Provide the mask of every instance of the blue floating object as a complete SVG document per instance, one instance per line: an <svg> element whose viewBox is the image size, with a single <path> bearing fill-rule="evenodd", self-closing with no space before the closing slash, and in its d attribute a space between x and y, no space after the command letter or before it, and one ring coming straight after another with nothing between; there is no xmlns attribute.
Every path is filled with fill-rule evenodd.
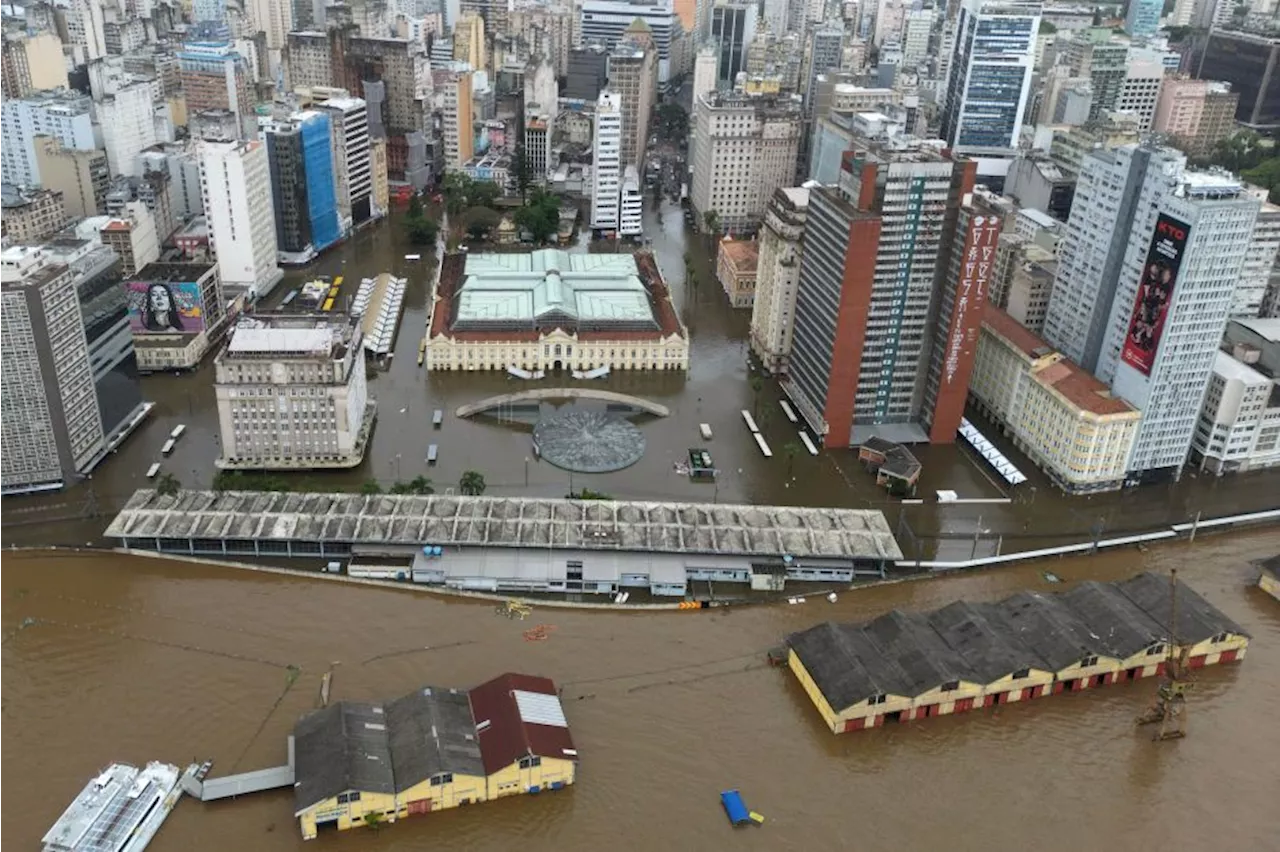
<svg viewBox="0 0 1280 852"><path fill-rule="evenodd" d="M721 792L721 801L730 822L736 826L751 823L750 813L744 802L740 793L737 789L733 789Z"/></svg>

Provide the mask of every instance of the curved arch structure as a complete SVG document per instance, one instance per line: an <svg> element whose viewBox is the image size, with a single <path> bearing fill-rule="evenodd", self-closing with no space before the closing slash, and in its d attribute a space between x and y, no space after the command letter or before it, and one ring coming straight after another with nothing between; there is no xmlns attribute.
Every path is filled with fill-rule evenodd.
<svg viewBox="0 0 1280 852"><path fill-rule="evenodd" d="M506 405L529 401L590 399L629 405L660 417L668 417L671 411L665 406L642 398L610 391L585 388L542 388L495 396L461 406L455 412L460 419Z"/></svg>

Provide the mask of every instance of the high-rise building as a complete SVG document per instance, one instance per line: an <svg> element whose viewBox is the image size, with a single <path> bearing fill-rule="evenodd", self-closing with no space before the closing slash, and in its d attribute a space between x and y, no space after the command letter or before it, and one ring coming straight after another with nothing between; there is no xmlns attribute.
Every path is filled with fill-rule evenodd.
<svg viewBox="0 0 1280 852"><path fill-rule="evenodd" d="M251 137L256 131L255 100L252 94L253 74L248 60L230 42L187 42L178 53L181 77L188 111L194 113L210 110L226 110L235 115L242 139Z"/></svg>
<svg viewBox="0 0 1280 852"><path fill-rule="evenodd" d="M1280 466L1280 400L1274 370L1259 362L1260 351L1256 347L1236 346L1231 352L1221 351L1215 353L1212 371L1192 443L1192 460L1198 462L1199 471L1211 471L1219 475ZM1280 338L1280 326L1267 328L1272 349Z"/></svg>
<svg viewBox="0 0 1280 852"><path fill-rule="evenodd" d="M1277 254L1280 249L1280 207L1260 198L1261 204L1248 250L1235 291L1230 317L1241 319L1260 317L1271 278L1276 268Z"/></svg>
<svg viewBox="0 0 1280 852"><path fill-rule="evenodd" d="M628 29L626 36L616 44L609 58L609 90L617 95L621 106L623 135L621 153L623 164L642 164L648 140L650 120L657 97L657 57L647 25L640 19Z"/></svg>
<svg viewBox="0 0 1280 852"><path fill-rule="evenodd" d="M844 31L837 26L825 26L814 30L810 35L808 76L804 92L806 109L811 107L815 79L820 75L832 70L839 70L843 53Z"/></svg>
<svg viewBox="0 0 1280 852"><path fill-rule="evenodd" d="M710 44L698 48L694 61L694 67L692 81L692 102L696 104L703 95L715 91L717 87L718 75L717 71L719 54L716 48Z"/></svg>
<svg viewBox="0 0 1280 852"><path fill-rule="evenodd" d="M1123 88L1129 53L1131 46L1129 41L1116 35L1111 29L1103 27L1091 27L1073 33L1066 42L1062 58L1072 80L1086 79L1090 82L1092 101L1088 118L1092 121L1100 120L1108 112L1114 109Z"/></svg>
<svg viewBox="0 0 1280 852"><path fill-rule="evenodd" d="M690 200L701 228L707 214L714 211L720 228L730 230L748 229L758 225L775 190L793 184L803 122L799 105L793 99L714 91L695 102L693 116L694 138L691 154L693 173Z"/></svg>
<svg viewBox="0 0 1280 852"><path fill-rule="evenodd" d="M337 183L337 198L340 220L344 233L370 219L372 193L369 132L366 102L362 98L334 97L316 104L314 108L329 115L333 138L334 166Z"/></svg>
<svg viewBox="0 0 1280 852"><path fill-rule="evenodd" d="M97 401L84 318L79 308L73 270L65 265L52 262L40 248L13 247L0 254L0 290L3 299L1 344L5 352L0 392L4 397L2 487L5 495L57 489L89 473L107 451L105 429Z"/></svg>
<svg viewBox="0 0 1280 852"><path fill-rule="evenodd" d="M1163 79L1152 130L1170 136L1178 147L1190 156L1199 158L1208 156L1220 141L1228 137L1235 129L1234 117L1241 94L1232 90L1230 84L1218 81L1197 80L1183 75L1170 75Z"/></svg>
<svg viewBox="0 0 1280 852"><path fill-rule="evenodd" d="M1226 81L1240 95L1234 119L1251 129L1265 131L1280 128L1280 75L1273 72L1280 61L1280 36L1227 29L1214 28L1195 35L1186 67L1198 79Z"/></svg>
<svg viewBox="0 0 1280 852"><path fill-rule="evenodd" d="M39 186L41 178L36 157L35 142L37 136L44 135L56 138L64 148L85 151L98 149L91 115L92 99L77 92L60 91L35 95L27 99L5 101L0 122L2 129L2 153L0 167L4 182L20 186Z"/></svg>
<svg viewBox="0 0 1280 852"><path fill-rule="evenodd" d="M277 237L267 147L263 142L255 140L246 142L204 143L200 149L201 184L211 247L215 254L222 285L228 290L245 292L252 303L269 293L284 275L277 265Z"/></svg>
<svg viewBox="0 0 1280 852"><path fill-rule="evenodd" d="M1098 371L1099 378L1110 382L1113 393L1143 411L1128 468L1131 479L1143 480L1178 479L1187 460L1200 411L1258 214L1259 201L1245 193L1243 185L1227 173L1185 173L1179 176L1174 191L1166 192L1150 212L1140 210L1128 232L1128 248L1104 341Z"/></svg>
<svg viewBox="0 0 1280 852"><path fill-rule="evenodd" d="M1044 333L1046 340L1085 370L1099 372L1103 339L1113 306L1129 240L1128 224L1137 216L1143 216L1149 234L1152 224L1148 214L1172 188L1185 166L1185 155L1171 149L1126 145L1111 151L1097 149L1083 158L1067 228L1059 248L1057 275L1045 318Z"/></svg>
<svg viewBox="0 0 1280 852"><path fill-rule="evenodd" d="M454 67L437 77L436 84L443 91L442 128L445 168L459 171L474 155L473 72L461 67Z"/></svg>
<svg viewBox="0 0 1280 852"><path fill-rule="evenodd" d="M767 209L760 237L756 284L750 327L751 347L765 370L772 374L787 374L791 349L801 252L805 230L810 190L806 188L780 188L775 191Z"/></svg>
<svg viewBox="0 0 1280 852"><path fill-rule="evenodd" d="M581 0L580 39L583 46L594 42L611 50L623 37L627 29L638 19L644 21L651 31L658 55L658 82L666 82L672 74L672 45L675 33L680 24L671 0Z"/></svg>
<svg viewBox="0 0 1280 852"><path fill-rule="evenodd" d="M156 122L152 91L149 83L139 82L121 87L112 95L102 98L97 105L98 118L109 167L113 176L134 176L139 174L138 154L161 141Z"/></svg>
<svg viewBox="0 0 1280 852"><path fill-rule="evenodd" d="M581 48L572 49L569 54L565 87L562 93L563 98L594 102L608 82L608 51L602 44L588 44Z"/></svg>
<svg viewBox="0 0 1280 852"><path fill-rule="evenodd" d="M962 400L976 340L968 337L985 297L996 236L989 231L999 229L974 207L964 211L976 178L976 162L946 158L926 143L901 139L884 142L862 139L846 156L838 188L811 191L796 305L788 393L829 447L857 445L874 435L900 443L954 440L944 425L954 419L956 395ZM939 375L930 392L927 378ZM854 237L874 232L862 242Z"/></svg>
<svg viewBox="0 0 1280 852"><path fill-rule="evenodd" d="M62 42L54 32L15 32L6 30L3 35L3 43L0 47L0 84L5 100L24 98L43 90L64 89L68 87L68 77Z"/></svg>
<svg viewBox="0 0 1280 852"><path fill-rule="evenodd" d="M275 79L280 72L283 52L287 44L287 35L291 27L291 10L289 0L249 0L246 4L246 12L255 32L265 32L265 44L268 54L267 63L271 78ZM305 25L299 24L299 28L305 29Z"/></svg>
<svg viewBox="0 0 1280 852"><path fill-rule="evenodd" d="M758 6L746 0L713 0L708 17L708 28L706 38L718 48L718 83L723 88L731 88L740 72L745 71L748 47L754 40L757 28Z"/></svg>
<svg viewBox="0 0 1280 852"><path fill-rule="evenodd" d="M937 11L931 7L912 11L908 14L904 26L902 36L903 66L909 68L915 68L929 58L930 53L929 48Z"/></svg>
<svg viewBox="0 0 1280 852"><path fill-rule="evenodd" d="M114 216L102 225L99 232L102 243L113 251L121 260L120 274L126 278L131 278L142 268L160 258L160 241L157 236L155 218L141 201L128 202L122 215Z"/></svg>
<svg viewBox="0 0 1280 852"><path fill-rule="evenodd" d="M62 193L48 189L21 190L13 185L5 184L0 190L0 234L10 243L39 243L64 226L67 220Z"/></svg>
<svg viewBox="0 0 1280 852"><path fill-rule="evenodd" d="M329 115L316 109L298 113L269 127L265 132L269 162L278 251L283 262L306 262L341 238L342 233L337 206Z"/></svg>
<svg viewBox="0 0 1280 852"><path fill-rule="evenodd" d="M620 196L623 165L621 155L623 137L621 99L614 92L602 91L597 101L593 139L593 153L590 228L609 232L620 227Z"/></svg>
<svg viewBox="0 0 1280 852"><path fill-rule="evenodd" d="M62 193L66 214L74 219L105 214L105 197L111 180L105 152L98 150L86 151L63 147L57 138L41 134L34 141L37 166L43 187Z"/></svg>
<svg viewBox="0 0 1280 852"><path fill-rule="evenodd" d="M950 246L944 248L947 259L945 268L940 263L932 344L929 348L920 423L929 430L931 443L952 443L960 427L987 300L987 289L994 270L996 249L1004 218L993 197L979 188L962 197ZM902 341L890 338L889 346L901 346Z"/></svg>
<svg viewBox="0 0 1280 852"><path fill-rule="evenodd" d="M340 314L306 315L258 314L240 321L215 361L215 383L222 451L216 465L222 469L311 469L356 467L363 460L376 413L376 404L368 395L360 324Z"/></svg>
<svg viewBox="0 0 1280 852"><path fill-rule="evenodd" d="M484 20L479 14L469 11L461 14L452 31L453 41L453 60L469 64L473 70L486 71L488 67Z"/></svg>
<svg viewBox="0 0 1280 852"><path fill-rule="evenodd" d="M1029 100L1041 6L1039 0L963 0L959 8L956 26L955 54L951 61L944 109L942 113L942 136L957 152L978 154L1007 152L1017 147L1022 121Z"/></svg>
<svg viewBox="0 0 1280 852"><path fill-rule="evenodd" d="M1130 50L1120 94L1115 104L1114 110L1135 115L1138 119L1138 128L1143 134L1151 129L1157 108L1162 82L1167 69L1153 51Z"/></svg>
<svg viewBox="0 0 1280 852"><path fill-rule="evenodd" d="M1136 38L1148 38L1154 36L1159 29L1164 4L1162 0L1130 0L1126 14L1124 30L1127 34Z"/></svg>
<svg viewBox="0 0 1280 852"><path fill-rule="evenodd" d="M642 217L643 213L643 194L638 170L634 164L627 164L624 169L620 190L619 211L619 235L634 238L639 237L643 231Z"/></svg>

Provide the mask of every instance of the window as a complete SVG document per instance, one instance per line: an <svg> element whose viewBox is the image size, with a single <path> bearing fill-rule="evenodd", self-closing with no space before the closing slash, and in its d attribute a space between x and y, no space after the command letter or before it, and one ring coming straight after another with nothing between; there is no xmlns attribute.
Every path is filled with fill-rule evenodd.
<svg viewBox="0 0 1280 852"><path fill-rule="evenodd" d="M1012 677L1014 679L1023 679L1029 677L1029 667L1013 672Z"/></svg>
<svg viewBox="0 0 1280 852"><path fill-rule="evenodd" d="M941 688L941 692L949 692L958 690L959 686L959 680L955 681L951 681L943 684Z"/></svg>
<svg viewBox="0 0 1280 852"><path fill-rule="evenodd" d="M1163 644L1155 644L1148 649L1146 653L1147 656L1154 656L1163 653L1165 649Z"/></svg>
<svg viewBox="0 0 1280 852"><path fill-rule="evenodd" d="M1224 632L1213 637L1212 641L1214 644L1218 644L1227 641L1229 634Z"/></svg>
<svg viewBox="0 0 1280 852"><path fill-rule="evenodd" d="M337 797L337 803L342 804L350 802L356 802L360 800L361 794L359 791L355 791L347 793L339 794Z"/></svg>
<svg viewBox="0 0 1280 852"><path fill-rule="evenodd" d="M528 756L520 759L519 766L522 769L527 769L540 766L541 760L540 756Z"/></svg>
<svg viewBox="0 0 1280 852"><path fill-rule="evenodd" d="M1088 656L1082 659L1079 665L1082 668L1088 668L1097 665L1099 657L1095 656Z"/></svg>
<svg viewBox="0 0 1280 852"><path fill-rule="evenodd" d="M451 783L453 780L453 776L451 772L446 772L442 773L439 773L431 778L430 782L431 786L440 786Z"/></svg>
<svg viewBox="0 0 1280 852"><path fill-rule="evenodd" d="M867 701L867 705L877 705L885 703L887 696L883 694L879 694L871 697Z"/></svg>

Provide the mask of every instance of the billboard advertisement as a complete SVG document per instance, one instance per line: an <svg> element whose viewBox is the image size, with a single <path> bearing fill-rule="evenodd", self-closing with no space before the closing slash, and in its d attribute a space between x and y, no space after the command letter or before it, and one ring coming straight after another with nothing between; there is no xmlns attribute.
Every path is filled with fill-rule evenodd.
<svg viewBox="0 0 1280 852"><path fill-rule="evenodd" d="M1122 360L1145 376L1150 376L1171 302L1188 236L1190 226L1165 214L1159 214L1143 268L1131 319L1123 345Z"/></svg>
<svg viewBox="0 0 1280 852"><path fill-rule="evenodd" d="M130 328L135 333L175 333L194 334L205 330L205 319L199 283L191 281L129 281L126 285L128 297Z"/></svg>

